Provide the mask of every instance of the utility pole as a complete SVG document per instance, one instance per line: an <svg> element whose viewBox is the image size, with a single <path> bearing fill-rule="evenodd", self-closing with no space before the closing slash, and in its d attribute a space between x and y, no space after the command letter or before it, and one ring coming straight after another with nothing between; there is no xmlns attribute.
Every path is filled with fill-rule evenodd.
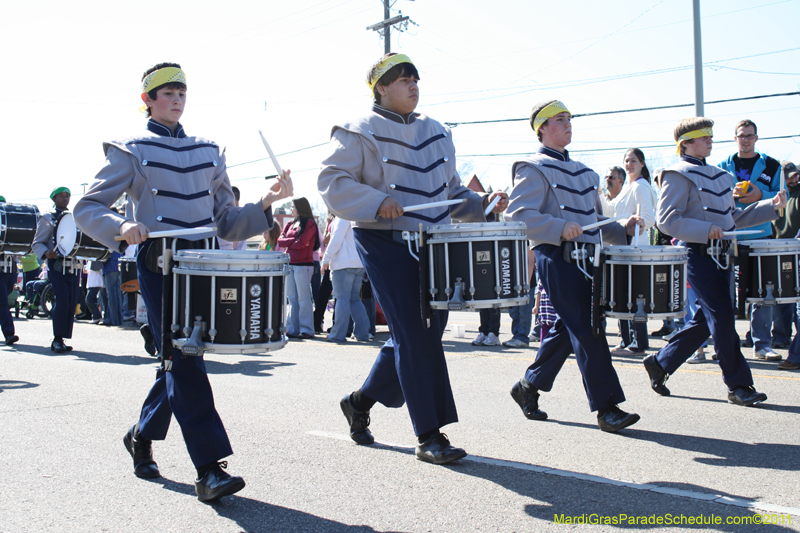
<svg viewBox="0 0 800 533"><path fill-rule="evenodd" d="M700 17L700 0L693 0L693 15L694 37L694 60L695 82L695 112L697 117L704 117L703 77L702 72L702 47Z"/></svg>
<svg viewBox="0 0 800 533"><path fill-rule="evenodd" d="M384 20L380 22L367 27L366 29L376 31L381 34L384 39L384 53L387 54L391 52L391 38L390 40L391 27L394 25L403 23L407 21L410 17L400 15L390 18L390 11L389 0L383 0L384 8Z"/></svg>

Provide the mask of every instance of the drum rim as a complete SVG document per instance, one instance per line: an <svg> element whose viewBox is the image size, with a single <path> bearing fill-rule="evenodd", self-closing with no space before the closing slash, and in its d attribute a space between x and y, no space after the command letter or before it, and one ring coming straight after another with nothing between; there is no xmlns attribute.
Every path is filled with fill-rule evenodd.
<svg viewBox="0 0 800 533"><path fill-rule="evenodd" d="M466 232L484 232L491 229L498 230L502 228L504 231L515 230L519 230L526 234L527 227L524 222L506 221L500 222L488 222L468 223L446 224L439 224L430 226L424 230L430 234L444 234Z"/></svg>
<svg viewBox="0 0 800 533"><path fill-rule="evenodd" d="M176 266L171 269L175 273L189 276L216 277L256 278L261 277L265 277L288 276L290 271L286 268L271 270L220 270L194 269Z"/></svg>

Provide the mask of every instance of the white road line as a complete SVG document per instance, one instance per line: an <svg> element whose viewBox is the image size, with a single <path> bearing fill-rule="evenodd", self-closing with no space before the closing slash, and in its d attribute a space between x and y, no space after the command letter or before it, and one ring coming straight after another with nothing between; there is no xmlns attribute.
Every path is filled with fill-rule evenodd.
<svg viewBox="0 0 800 533"><path fill-rule="evenodd" d="M796 508L766 503L755 500L746 499L660 486L646 483L636 483L576 472L533 465L526 463L469 455L462 461L466 461L521 470L603 484L697 500L778 514L788 514L800 517L800 508ZM308 431L309 435L351 442L349 435L320 431ZM381 446L414 453L414 447L376 441Z"/></svg>

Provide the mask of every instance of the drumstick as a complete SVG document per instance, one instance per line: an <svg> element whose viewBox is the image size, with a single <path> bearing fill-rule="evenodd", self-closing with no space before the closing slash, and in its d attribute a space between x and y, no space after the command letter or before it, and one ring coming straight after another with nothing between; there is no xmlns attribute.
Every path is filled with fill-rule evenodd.
<svg viewBox="0 0 800 533"><path fill-rule="evenodd" d="M198 227L196 228L191 228L150 232L147 238L157 238L172 237L184 235L188 235L211 232L218 229L215 227ZM121 235L114 236L114 241L122 241L126 239Z"/></svg>
<svg viewBox="0 0 800 533"><path fill-rule="evenodd" d="M784 173L785 173L784 169L781 169L780 176L780 191L785 191L785 178ZM783 218L785 210L782 207L779 211L779 216Z"/></svg>
<svg viewBox="0 0 800 533"><path fill-rule="evenodd" d="M448 200L424 204L420 204L411 206L403 207L403 212L413 211L436 207L453 205L465 202L467 199L459 199L455 200Z"/></svg>
<svg viewBox="0 0 800 533"><path fill-rule="evenodd" d="M763 232L759 230L736 230L734 231L723 231L723 236L735 237L740 235L759 234Z"/></svg>
<svg viewBox="0 0 800 533"><path fill-rule="evenodd" d="M634 242L634 247L638 247L639 234L638 225L635 227ZM641 215L640 214L641 204L637 204L636 213L637 216Z"/></svg>
<svg viewBox="0 0 800 533"><path fill-rule="evenodd" d="M625 215L622 215L604 220L584 226L581 229L584 231L607 224L613 222L623 219L628 217Z"/></svg>
<svg viewBox="0 0 800 533"><path fill-rule="evenodd" d="M281 177L286 177L276 158L271 148L261 130L259 130L259 134L276 170Z"/></svg>
<svg viewBox="0 0 800 533"><path fill-rule="evenodd" d="M499 201L500 201L501 197L498 195L487 207L484 212L484 216L486 216L492 211Z"/></svg>

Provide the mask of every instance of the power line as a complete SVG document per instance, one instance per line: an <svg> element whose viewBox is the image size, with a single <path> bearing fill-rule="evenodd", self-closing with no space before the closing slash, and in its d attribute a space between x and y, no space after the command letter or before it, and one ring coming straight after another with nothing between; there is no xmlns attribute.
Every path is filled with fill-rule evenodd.
<svg viewBox="0 0 800 533"><path fill-rule="evenodd" d="M291 154L315 148L327 145L327 142L306 147L291 151L286 152L281 154L277 154L277 156L282 156ZM232 168L249 164L257 162L264 161L269 159L269 157L262 158L242 163L238 163L233 165L227 165L227 168Z"/></svg>
<svg viewBox="0 0 800 533"><path fill-rule="evenodd" d="M622 110L594 112L579 114L573 114L572 118L614 114L633 112L661 110L695 106L694 102L689 104L680 104L642 108L635 108ZM795 92L771 94L711 101L704 102L708 105L740 101L760 99L784 96L800 95L800 90ZM499 119L480 121L450 122L445 122L446 125L452 128L461 125L496 123L507 122L526 121L530 120L528 116L523 118Z"/></svg>
<svg viewBox="0 0 800 533"><path fill-rule="evenodd" d="M531 155L536 152L517 152L515 153L476 154L467 154L459 155L460 159L471 157L497 157L520 156L526 156ZM570 153L612 152L628 150L631 146L629 145L624 147L602 148L583 149L569 150ZM790 139L796 137L800 137L800 133L794 135L790 135L767 137L759 137L759 141L768 140ZM675 148L675 143L669 144L643 146L643 148L649 149L658 148ZM733 140L723 140L719 141L715 141L714 144L726 144L736 142Z"/></svg>

